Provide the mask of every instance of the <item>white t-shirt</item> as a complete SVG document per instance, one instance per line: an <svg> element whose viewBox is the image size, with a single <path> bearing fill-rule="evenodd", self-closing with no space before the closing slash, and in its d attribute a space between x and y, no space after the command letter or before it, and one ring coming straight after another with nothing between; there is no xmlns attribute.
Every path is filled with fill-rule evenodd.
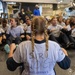
<svg viewBox="0 0 75 75"><path fill-rule="evenodd" d="M4 33L5 32L1 27L0 30L0 34Z"/></svg>
<svg viewBox="0 0 75 75"><path fill-rule="evenodd" d="M24 30L25 31L27 27L26 23L22 24L21 22L20 25Z"/></svg>
<svg viewBox="0 0 75 75"><path fill-rule="evenodd" d="M25 32L26 30L26 33L31 33L31 25L28 26L27 24L21 24L23 25L19 25L24 29Z"/></svg>
<svg viewBox="0 0 75 75"><path fill-rule="evenodd" d="M26 33L31 33L31 25L29 26L27 26Z"/></svg>
<svg viewBox="0 0 75 75"><path fill-rule="evenodd" d="M6 33L6 34L10 34L14 37L19 37L20 35L20 34L24 33L24 31L22 27L18 26L16 27L11 29L11 27L9 28L8 29Z"/></svg>
<svg viewBox="0 0 75 75"><path fill-rule="evenodd" d="M7 31L10 26L7 24L5 28L1 27L5 32Z"/></svg>
<svg viewBox="0 0 75 75"><path fill-rule="evenodd" d="M72 30L71 29L70 25L68 25L66 26L67 30L68 31Z"/></svg>
<svg viewBox="0 0 75 75"><path fill-rule="evenodd" d="M71 33L71 36L74 37L75 37L75 28L74 28Z"/></svg>
<svg viewBox="0 0 75 75"><path fill-rule="evenodd" d="M32 45L31 41L27 41L20 43L15 52L14 53L13 58L15 62L19 63L23 62L24 64L24 72L23 70L22 75L55 75L54 68L54 67L56 63L57 62L58 62L62 61L65 57L65 55L58 44L57 43L52 41L48 41L48 47L49 45L48 50L48 52L46 50L45 42L40 44L36 43L34 45L34 52L32 53ZM32 55L33 53L34 54L34 58L33 59ZM48 55L46 54L48 53Z"/></svg>
<svg viewBox="0 0 75 75"><path fill-rule="evenodd" d="M59 23L58 21L58 24L64 27L65 26L66 26L64 22Z"/></svg>
<svg viewBox="0 0 75 75"><path fill-rule="evenodd" d="M63 27L59 25L56 25L56 26L50 25L48 28L50 31L52 31L51 34L53 34L55 37L59 37L60 34L60 31ZM52 30L53 30L53 31Z"/></svg>

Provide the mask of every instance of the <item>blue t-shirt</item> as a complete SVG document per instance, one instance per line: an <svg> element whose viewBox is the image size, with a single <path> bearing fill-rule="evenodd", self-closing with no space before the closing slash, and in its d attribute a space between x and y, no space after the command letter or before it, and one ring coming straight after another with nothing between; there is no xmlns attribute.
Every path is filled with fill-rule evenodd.
<svg viewBox="0 0 75 75"><path fill-rule="evenodd" d="M32 13L36 16L40 16L40 12L39 9L34 9L34 13Z"/></svg>

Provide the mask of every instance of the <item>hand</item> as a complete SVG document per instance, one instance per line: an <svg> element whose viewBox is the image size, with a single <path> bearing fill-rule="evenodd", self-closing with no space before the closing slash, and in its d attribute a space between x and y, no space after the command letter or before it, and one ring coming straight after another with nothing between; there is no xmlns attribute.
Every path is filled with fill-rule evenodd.
<svg viewBox="0 0 75 75"><path fill-rule="evenodd" d="M72 31L75 27L73 26L71 27Z"/></svg>
<svg viewBox="0 0 75 75"><path fill-rule="evenodd" d="M10 51L8 57L12 57L13 55L13 53L16 47L15 43L12 43L10 46Z"/></svg>
<svg viewBox="0 0 75 75"><path fill-rule="evenodd" d="M63 47L62 50L67 57L68 55L68 53L67 52Z"/></svg>
<svg viewBox="0 0 75 75"><path fill-rule="evenodd" d="M54 28L50 30L51 32L55 31L55 28Z"/></svg>
<svg viewBox="0 0 75 75"><path fill-rule="evenodd" d="M3 35L3 39L6 39L6 37L7 36Z"/></svg>
<svg viewBox="0 0 75 75"><path fill-rule="evenodd" d="M28 35L26 35L26 39L29 40L32 38Z"/></svg>
<svg viewBox="0 0 75 75"><path fill-rule="evenodd" d="M24 38L26 36L22 35L21 34L21 38Z"/></svg>

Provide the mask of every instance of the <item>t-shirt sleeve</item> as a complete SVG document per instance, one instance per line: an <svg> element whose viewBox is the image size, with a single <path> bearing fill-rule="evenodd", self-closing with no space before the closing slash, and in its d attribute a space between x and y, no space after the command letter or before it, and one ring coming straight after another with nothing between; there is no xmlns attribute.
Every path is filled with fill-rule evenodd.
<svg viewBox="0 0 75 75"><path fill-rule="evenodd" d="M21 63L21 56L20 47L18 46L15 51L13 55L13 58L15 62L20 63Z"/></svg>
<svg viewBox="0 0 75 75"><path fill-rule="evenodd" d="M67 69L70 67L71 61L68 56L64 56L66 57L60 62L57 62L57 63L61 68L66 70Z"/></svg>
<svg viewBox="0 0 75 75"><path fill-rule="evenodd" d="M21 28L21 34L25 32L24 31L22 27Z"/></svg>
<svg viewBox="0 0 75 75"><path fill-rule="evenodd" d="M6 32L6 34L10 34L10 27L9 27Z"/></svg>
<svg viewBox="0 0 75 75"><path fill-rule="evenodd" d="M1 31L3 34L5 32L2 28Z"/></svg>
<svg viewBox="0 0 75 75"><path fill-rule="evenodd" d="M58 26L60 30L63 29L63 26L59 25Z"/></svg>
<svg viewBox="0 0 75 75"><path fill-rule="evenodd" d="M62 61L65 57L65 56L64 52L63 52L61 47L59 46L57 54L57 62L58 62Z"/></svg>
<svg viewBox="0 0 75 75"><path fill-rule="evenodd" d="M47 28L49 31L51 29L49 25Z"/></svg>
<svg viewBox="0 0 75 75"><path fill-rule="evenodd" d="M11 57L7 59L6 64L7 64L7 68L11 71L17 70L15 69L19 66L22 66L24 64L22 63L16 63L13 59L12 57Z"/></svg>

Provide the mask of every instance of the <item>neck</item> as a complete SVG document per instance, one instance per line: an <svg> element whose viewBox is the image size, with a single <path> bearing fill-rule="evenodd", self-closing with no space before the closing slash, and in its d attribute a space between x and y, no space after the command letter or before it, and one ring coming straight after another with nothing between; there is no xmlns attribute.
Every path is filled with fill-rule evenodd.
<svg viewBox="0 0 75 75"><path fill-rule="evenodd" d="M15 26L11 26L11 28L14 28L18 25L13 25Z"/></svg>
<svg viewBox="0 0 75 75"><path fill-rule="evenodd" d="M44 34L40 35L36 35L35 38L36 40L40 41L44 40Z"/></svg>
<svg viewBox="0 0 75 75"><path fill-rule="evenodd" d="M53 26L56 26L56 24L53 24Z"/></svg>
<svg viewBox="0 0 75 75"><path fill-rule="evenodd" d="M59 23L62 23L62 21L59 21Z"/></svg>

